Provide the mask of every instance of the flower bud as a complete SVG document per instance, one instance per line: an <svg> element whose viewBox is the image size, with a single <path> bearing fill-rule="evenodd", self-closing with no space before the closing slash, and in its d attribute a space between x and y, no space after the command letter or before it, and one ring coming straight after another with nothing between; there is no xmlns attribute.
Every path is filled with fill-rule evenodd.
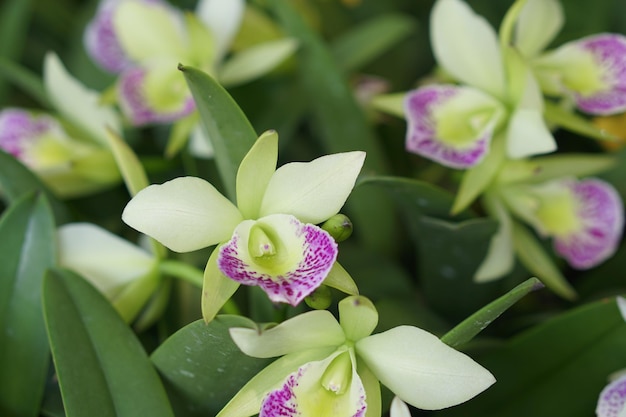
<svg viewBox="0 0 626 417"><path fill-rule="evenodd" d="M323 310L328 308L331 304L332 300L332 296L331 291L329 287L325 285L320 285L315 291L305 298L305 302L310 308L318 310Z"/></svg>
<svg viewBox="0 0 626 417"><path fill-rule="evenodd" d="M342 214L336 214L330 218L322 224L321 228L329 233L337 243L341 242L347 239L351 236L353 230L353 226L351 221L346 215Z"/></svg>

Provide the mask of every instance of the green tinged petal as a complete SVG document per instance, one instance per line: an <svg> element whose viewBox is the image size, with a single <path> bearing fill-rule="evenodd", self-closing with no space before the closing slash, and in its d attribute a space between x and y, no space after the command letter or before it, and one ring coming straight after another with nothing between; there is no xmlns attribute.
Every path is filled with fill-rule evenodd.
<svg viewBox="0 0 626 417"><path fill-rule="evenodd" d="M160 185L152 185L142 190L128 203L122 215L123 221L137 230L152 237L167 247L177 252L186 252L196 250L228 240L234 229L242 220L242 216L235 206L223 196L209 183L199 178L191 177L180 177Z"/></svg>
<svg viewBox="0 0 626 417"><path fill-rule="evenodd" d="M474 275L474 282L488 282L500 278L509 273L513 269L515 261L512 232L512 221L508 212L502 203L497 199L488 193L484 199L484 205L491 216L498 220L499 226L497 231L492 237L487 254Z"/></svg>
<svg viewBox="0 0 626 417"><path fill-rule="evenodd" d="M547 47L564 25L564 16L562 6L558 0L527 0L518 17L517 24L515 28L515 45L527 58L531 58L535 56Z"/></svg>
<svg viewBox="0 0 626 417"><path fill-rule="evenodd" d="M107 129L107 136L110 146L119 169L122 174L124 181L129 192L132 196L136 195L141 189L145 188L149 185L146 173L137 156L129 145L115 132Z"/></svg>
<svg viewBox="0 0 626 417"><path fill-rule="evenodd" d="M365 152L354 151L323 156L307 163L291 163L284 165L277 170L270 180L261 205L260 216L264 216L275 213L292 214L301 221L307 223L318 224L339 212L353 188L357 177L365 160Z"/></svg>
<svg viewBox="0 0 626 417"><path fill-rule="evenodd" d="M324 281L323 284L329 287L334 288L346 294L353 295L358 295L359 291L357 285L347 271L337 262L335 262L332 268L327 276Z"/></svg>
<svg viewBox="0 0 626 417"><path fill-rule="evenodd" d="M272 70L294 53L299 43L294 39L286 38L256 45L235 54L230 59L224 63L220 69L218 78L223 85L227 86L231 86L244 83L259 78Z"/></svg>
<svg viewBox="0 0 626 417"><path fill-rule="evenodd" d="M406 402L418 408L429 410L441 409L465 402L486 389L496 381L492 374L468 356L449 347L432 334L418 328L409 326L399 326L383 333L370 336L357 342L356 347L357 354L385 386Z"/></svg>
<svg viewBox="0 0 626 417"><path fill-rule="evenodd" d="M334 347L324 347L326 348L312 349L294 353L285 356L275 361L260 372L247 383L215 417L248 417L259 413L261 404L268 392L279 387L287 376L306 363L313 361L321 360L329 356L336 348Z"/></svg>
<svg viewBox="0 0 626 417"><path fill-rule="evenodd" d="M410 411L408 407L399 397L395 396L391 402L390 413L390 417L411 417Z"/></svg>
<svg viewBox="0 0 626 417"><path fill-rule="evenodd" d="M172 8L161 3L154 3L130 1L121 3L116 7L113 17L113 23L116 35L124 51L131 59L143 63L155 57L169 57L173 60L171 69L175 72L176 62L187 58L185 41L182 29L182 19Z"/></svg>
<svg viewBox="0 0 626 417"><path fill-rule="evenodd" d="M237 205L245 219L255 219L259 217L259 212L264 194L270 180L275 171L278 157L278 136L276 131L270 130L262 134L257 140L240 164L237 174L236 183Z"/></svg>
<svg viewBox="0 0 626 417"><path fill-rule="evenodd" d="M249 356L263 358L275 357L305 350L326 347L338 346L345 342L345 336L342 328L332 314L325 310L316 310L299 315L265 331L260 331L256 329L240 328L231 328L230 333L233 340L241 350Z"/></svg>
<svg viewBox="0 0 626 417"><path fill-rule="evenodd" d="M213 319L224 305L232 296L239 287L239 283L226 277L219 269L217 265L217 261L219 253L219 247L215 247L205 267L201 303L201 307L203 318L207 323Z"/></svg>
<svg viewBox="0 0 626 417"><path fill-rule="evenodd" d="M72 223L61 226L58 230L57 236L59 247L59 266L70 269L82 276L92 283L96 288L111 300L123 286L147 274L155 266L155 258L146 251L115 235L93 224L87 223Z"/></svg>
<svg viewBox="0 0 626 417"><path fill-rule="evenodd" d="M89 136L83 139L95 141L102 146L108 146L106 128L121 132L121 123L118 116L111 107L103 106L100 102L100 97L98 93L88 89L70 75L65 68L58 57L53 52L45 55L44 66L44 84L49 98L59 113Z"/></svg>
<svg viewBox="0 0 626 417"><path fill-rule="evenodd" d="M200 21L211 30L215 44L216 52L216 58L221 59L229 49L234 38L239 30L245 7L245 0L200 0L197 5L195 13Z"/></svg>
<svg viewBox="0 0 626 417"><path fill-rule="evenodd" d="M377 378L367 366L357 356L357 365L358 373L361 379L366 395L367 408L365 413L365 417L380 417L382 412L382 405L380 384Z"/></svg>
<svg viewBox="0 0 626 417"><path fill-rule="evenodd" d="M484 18L476 14L466 3L459 0L438 0L435 5L431 14L430 33L432 48L438 63L446 71L460 81L483 90L498 98L503 98L505 89L505 77L499 43L495 31Z"/></svg>
<svg viewBox="0 0 626 417"><path fill-rule="evenodd" d="M350 296L340 301L338 305L340 317L340 323L347 339L353 341L358 341L370 335L373 331L378 323L378 313L372 302L367 298L363 296Z"/></svg>

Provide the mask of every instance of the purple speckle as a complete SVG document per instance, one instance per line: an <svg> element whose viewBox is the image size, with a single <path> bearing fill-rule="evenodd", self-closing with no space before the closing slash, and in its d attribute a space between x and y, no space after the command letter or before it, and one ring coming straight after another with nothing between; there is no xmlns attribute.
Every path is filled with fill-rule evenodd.
<svg viewBox="0 0 626 417"><path fill-rule="evenodd" d="M408 125L406 139L406 150L433 160L451 168L463 169L468 168L479 163L488 152L492 133L492 129L486 129L482 136L475 138L470 142L457 147L442 141L438 134L436 120L434 115L438 108L461 92L461 88L453 86L438 85L425 87L409 92L405 100L405 112ZM464 120L450 120L449 123L469 123Z"/></svg>
<svg viewBox="0 0 626 417"><path fill-rule="evenodd" d="M86 27L83 40L88 53L93 60L104 69L110 72L118 73L130 65L130 62L122 48L115 32L113 22L113 14L121 0L102 0L99 6L96 14Z"/></svg>
<svg viewBox="0 0 626 417"><path fill-rule="evenodd" d="M554 240L555 250L569 262L576 269L587 269L597 265L612 255L615 251L621 239L624 220L623 205L620 197L611 185L603 181L595 179L590 179L573 183L569 185L577 203L577 215L583 226L575 232L564 236L557 236Z"/></svg>
<svg viewBox="0 0 626 417"><path fill-rule="evenodd" d="M602 81L610 88L585 97L575 92L574 95L577 105L582 111L592 114L605 115L619 113L626 110L626 37L618 34L599 34L575 41L574 45L590 53L596 63L602 70Z"/></svg>
<svg viewBox="0 0 626 417"><path fill-rule="evenodd" d="M253 264L253 261L246 262L241 255L242 248L241 238L236 231L231 240L221 247L218 259L218 268L228 277L244 285L259 285L273 302L284 302L295 306L316 289L324 280L335 262L338 252L336 243L327 232L314 225L301 223L294 216L278 215L267 216L283 216L289 219L290 232L302 242L302 246L285 248L289 251L297 251L300 257L299 263L291 270L285 271L277 275L268 273L266 269Z"/></svg>
<svg viewBox="0 0 626 417"><path fill-rule="evenodd" d="M624 409L626 401L626 376L622 376L622 377L612 382L604 388L600 395L596 409L596 413L597 417L619 417Z"/></svg>
<svg viewBox="0 0 626 417"><path fill-rule="evenodd" d="M306 364L295 373L288 376L283 386L276 390L269 393L263 401L260 412L259 417L294 417L302 415L298 411L294 388L298 386L298 381L301 377L303 373L311 364Z"/></svg>
<svg viewBox="0 0 626 417"><path fill-rule="evenodd" d="M120 106L133 125L140 126L152 123L167 123L175 121L189 114L195 110L195 104L190 92L181 102L179 108L165 113L151 107L148 101L144 90L145 86L146 70L140 67L132 67L123 72L119 80L118 89Z"/></svg>

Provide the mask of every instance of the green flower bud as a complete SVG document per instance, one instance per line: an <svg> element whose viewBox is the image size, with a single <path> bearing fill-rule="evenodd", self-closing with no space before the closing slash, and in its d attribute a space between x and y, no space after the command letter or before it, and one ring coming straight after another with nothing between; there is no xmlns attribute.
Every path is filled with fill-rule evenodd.
<svg viewBox="0 0 626 417"><path fill-rule="evenodd" d="M328 308L331 304L332 300L332 296L331 291L329 287L325 285L320 285L313 293L306 297L304 301L310 308L318 310L323 310Z"/></svg>
<svg viewBox="0 0 626 417"><path fill-rule="evenodd" d="M334 239L338 243L343 241L347 239L351 236L353 230L353 226L351 221L346 215L342 214L336 214L322 224L321 228L329 233Z"/></svg>

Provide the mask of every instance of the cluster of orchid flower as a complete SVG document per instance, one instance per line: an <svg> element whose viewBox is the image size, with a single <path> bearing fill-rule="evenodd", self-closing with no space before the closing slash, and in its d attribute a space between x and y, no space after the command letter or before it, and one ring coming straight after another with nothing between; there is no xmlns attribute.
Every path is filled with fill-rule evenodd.
<svg viewBox="0 0 626 417"><path fill-rule="evenodd" d="M271 130L261 135L238 167L236 205L203 178L183 177L138 190L123 212L122 221L155 240L152 253L89 223L75 223L59 227L61 264L80 273L110 299L128 322L135 319L161 283L165 247L179 253L215 246L202 276L202 313L208 323L219 313L240 285L261 287L272 302L298 305L322 286L330 286L349 295L338 303L339 321L327 310L312 310L265 329L231 328L232 339L245 354L260 358L281 357L250 380L217 416L221 417L274 416L379 416L382 412L380 382L396 394L390 410L392 417L410 417L406 403L427 410L441 409L467 401L496 382L489 371L424 330L405 325L374 335L379 313L337 261L339 236L324 222L333 221L352 191L366 156L357 151L324 156L307 163L289 163L277 168L279 136ZM612 255L621 237L623 222L622 201L609 183L596 179L575 179L599 170L594 158L580 157L573 168L556 157L530 158L556 150L549 113L578 110L598 116L626 111L626 37L606 33L566 44L553 51L543 51L563 25L563 14L558 0L517 1L506 16L499 35L461 0L436 0L431 19L432 47L439 66L459 84L427 85L402 95L402 109L380 96L378 106L407 118L406 149L451 168L466 169L453 211L460 212L481 196L484 208L500 225L475 279L483 282L501 277L513 269L516 240L521 232L518 219L532 226L540 235L553 237L555 251L576 268L591 268ZM111 150L111 139L121 134L123 119L134 126L161 123L173 124L169 150L176 151L191 136L191 150L199 155L210 155L190 91L175 67L181 61L208 72L226 86L259 77L289 56L296 46L292 39L280 39L227 55L246 6L239 0L203 0L194 13L184 13L160 0L103 0L85 35L85 46L96 63L118 76L115 86L102 97L71 78L55 54L45 57L44 84L55 115L13 108L0 111L0 147L22 161L60 196L71 197L97 191L122 179ZM601 398L625 394L623 378L607 387ZM133 23L137 14L143 16L140 28Z"/></svg>
<svg viewBox="0 0 626 417"><path fill-rule="evenodd" d="M532 226L540 236L552 237L555 251L576 269L588 269L604 261L614 253L621 238L623 223L623 203L611 184L598 179L576 179L609 168L592 156L574 158L570 155L533 158L556 150L557 145L550 129L555 127L576 128L572 121L585 123L575 110L594 115L610 115L624 112L626 108L626 37L618 34L600 34L567 43L553 50L544 51L564 24L563 10L558 0L532 0L515 2L503 20L498 36L486 20L474 13L468 5L460 0L438 0L432 12L430 26L432 50L443 73L441 84L426 85L403 94L378 97L378 108L407 118L406 150L452 168L465 170L452 212L459 213L480 196L487 213L499 222L499 229L492 239L491 248L475 276L476 281L484 282L500 278L512 270L520 234L524 233L517 220ZM572 296L572 289L562 289L561 296ZM533 272L533 263L526 262L526 267ZM451 79L457 84L443 83Z"/></svg>

